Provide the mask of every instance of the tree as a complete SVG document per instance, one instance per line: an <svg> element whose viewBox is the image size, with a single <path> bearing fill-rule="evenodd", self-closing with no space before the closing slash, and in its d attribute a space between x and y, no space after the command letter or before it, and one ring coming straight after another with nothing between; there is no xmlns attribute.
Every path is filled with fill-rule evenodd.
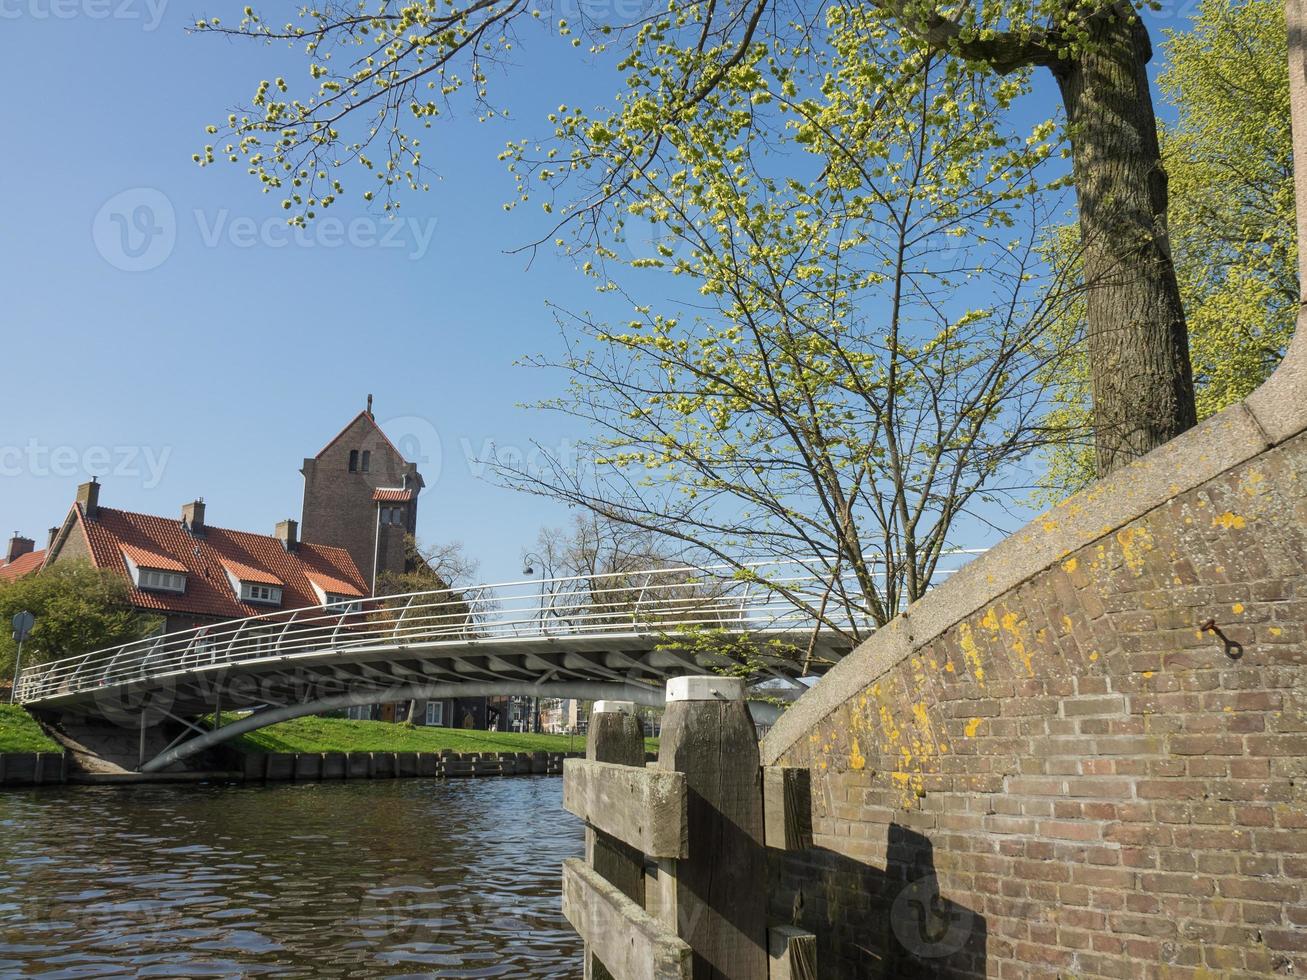
<svg viewBox="0 0 1307 980"><path fill-rule="evenodd" d="M1162 130L1162 150L1171 188L1170 233L1183 302L1188 312L1198 418L1205 418L1246 397L1274 370L1291 340L1299 304L1285 15L1280 0L1203 0L1192 31L1168 33L1165 43L1167 69L1158 77L1159 88L1178 113L1176 122ZM1055 409L1049 421L1065 437L1051 455L1044 496L1056 500L1093 479L1088 361L1082 354L1059 366ZM1079 234L1066 226L1050 242L1049 260L1069 278L1082 277ZM1069 306L1058 330L1073 349L1086 330L1084 306Z"/></svg>
<svg viewBox="0 0 1307 980"><path fill-rule="evenodd" d="M592 512L574 514L570 527L541 528L533 549L523 552L524 563L544 580L572 577L595 577L626 573L637 573L678 564L678 559L666 540L648 530L606 519Z"/></svg>
<svg viewBox="0 0 1307 980"><path fill-rule="evenodd" d="M404 540L405 558L405 571L401 573L386 571L381 574L377 591L379 595L399 595L416 592L466 588L475 583L480 563L467 555L461 542L453 542L429 547L420 545L412 535L406 535Z"/></svg>
<svg viewBox="0 0 1307 980"><path fill-rule="evenodd" d="M569 528L545 528L540 531L534 550L524 552L524 560L540 577L543 627L559 624L599 628L612 623L668 624L709 615L722 590L720 583L696 571L676 542L648 528L606 517L590 509L575 516Z"/></svg>
<svg viewBox="0 0 1307 980"><path fill-rule="evenodd" d="M1055 354L1046 335L1064 298L1059 283L1046 278L1035 247L1051 206L1040 191L1059 184L1046 170L1056 146L1050 121L1022 131L1005 124L1007 107L1026 90L1024 79L979 76L908 37L909 58L880 41L865 11L832 13L829 49L808 49L802 59L761 60L704 97L716 104L700 123L664 133L661 170L614 192L626 214L653 217L662 233L629 263L690 284L681 300L643 306L622 289L615 249L600 243L588 265L601 293L625 296L635 316L616 327L592 315L559 313L567 341L563 359L536 358L534 363L564 369L571 379L567 394L545 406L584 422L596 435L581 454L596 464L576 473L559 462L542 475L502 467L510 482L586 507L603 518L671 539L687 553L735 566L738 578L778 592L818 620L857 639L923 595L948 553L956 522L1022 486L1012 465L1042 441L1043 365ZM629 96L638 105L668 81L649 75ZM608 120L595 125L623 140L621 126ZM521 167L548 167L547 157Z"/></svg>
<svg viewBox="0 0 1307 980"><path fill-rule="evenodd" d="M480 563L466 555L460 541L433 547L422 547L412 535L405 535L406 571L401 573L386 571L379 576L377 591L382 607L369 617L375 622L394 622L397 628L417 632L440 629L459 629L472 630L477 620L487 609L473 588ZM413 593L435 593L414 598Z"/></svg>
<svg viewBox="0 0 1307 980"><path fill-rule="evenodd" d="M7 624L18 613L26 609L35 615L35 625L23 648L23 665L33 665L74 656L140 639L158 628L159 618L137 613L130 604L130 588L120 576L95 568L85 562L60 562L40 572L0 585L0 619ZM0 673L12 677L16 647L6 628L0 635Z"/></svg>
<svg viewBox="0 0 1307 980"><path fill-rule="evenodd" d="M594 223L632 181L676 177L657 168L664 140L704 122L724 105L720 92L753 84L757 105L774 97L807 52L856 21L863 31L862 44L879 44L911 59L919 47L961 59L984 72L1002 75L1047 67L1057 80L1066 110L1088 288L1086 307L1099 473L1107 473L1195 424L1184 315L1166 232L1167 194L1146 70L1152 47L1143 23L1125 0L1049 0L940 7L932 0L877 0L877 5L780 9L775 0L700 3L671 0L666 9L632 24L590 23L593 52L606 48L615 27L626 54L619 66L641 97L619 96L622 108L614 127L563 106L558 114L560 145L534 174L562 193L582 174L590 174L589 187L564 206L559 222ZM315 91L293 98L285 78L260 82L251 103L209 130L226 138L223 150L210 143L195 159L206 165L221 155L246 165L267 191L278 193L293 222L304 222L334 203L345 189L339 167L358 164L376 183L362 195L393 210L398 189L426 186L419 132L450 106L452 97L468 88L482 118L501 113L489 100L487 67L512 50L514 24L533 11L524 0L430 0L375 6L359 0L303 9L299 22L272 27L250 8L234 28L214 19L198 22L199 31L303 43ZM565 19L557 27L578 48L582 42ZM873 106L898 94L879 92Z"/></svg>

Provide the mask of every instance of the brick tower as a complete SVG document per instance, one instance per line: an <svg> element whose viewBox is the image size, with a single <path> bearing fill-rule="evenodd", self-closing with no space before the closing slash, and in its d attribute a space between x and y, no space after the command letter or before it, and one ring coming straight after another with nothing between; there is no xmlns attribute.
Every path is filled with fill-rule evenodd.
<svg viewBox="0 0 1307 980"><path fill-rule="evenodd" d="M375 590L377 577L386 572L404 572L406 565L404 537L415 533L418 496L424 484L415 464L407 461L375 422L370 394L365 409L351 421L314 457L304 459L301 472L305 482L300 536L305 542L342 547L348 551L371 588Z"/></svg>

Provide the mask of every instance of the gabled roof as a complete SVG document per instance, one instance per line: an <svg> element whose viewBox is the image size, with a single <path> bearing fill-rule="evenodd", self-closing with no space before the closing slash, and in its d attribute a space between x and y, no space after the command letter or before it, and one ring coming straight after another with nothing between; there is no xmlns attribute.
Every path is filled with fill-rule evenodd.
<svg viewBox="0 0 1307 980"><path fill-rule="evenodd" d="M26 553L15 558L12 562L0 561L0 581L7 582L16 580L39 569L42 565L47 553L45 549Z"/></svg>
<svg viewBox="0 0 1307 980"><path fill-rule="evenodd" d="M356 585L344 580L316 571L306 573L310 581L325 593L349 596L363 597L366 593Z"/></svg>
<svg viewBox="0 0 1307 980"><path fill-rule="evenodd" d="M288 553L278 537L206 526L201 536L192 535L175 519L98 507L94 518L86 517L80 506L74 505L71 516L85 533L94 565L115 571L130 580L123 553L141 552L168 558L183 568L187 577L186 592L179 594L132 589L131 603L144 610L225 618L239 618L267 613L267 606L242 602L233 591L226 569L240 569L244 580L283 587L282 609L320 605L320 600L309 579L311 574L350 584L359 596L367 595L367 584L345 549L305 543Z"/></svg>
<svg viewBox="0 0 1307 980"><path fill-rule="evenodd" d="M225 557L220 559L224 567L239 581L248 583L278 586L284 586L284 582L276 576L268 572L241 563Z"/></svg>
<svg viewBox="0 0 1307 980"><path fill-rule="evenodd" d="M369 411L364 410L347 423L337 435L324 446L314 458L320 458L338 442L339 442L352 427L361 420L365 420L382 442L393 451L398 458L403 459L403 456L385 434Z"/></svg>
<svg viewBox="0 0 1307 980"><path fill-rule="evenodd" d="M129 543L123 543L119 546L124 555L139 568L143 568L166 571L187 572L187 566L171 558Z"/></svg>

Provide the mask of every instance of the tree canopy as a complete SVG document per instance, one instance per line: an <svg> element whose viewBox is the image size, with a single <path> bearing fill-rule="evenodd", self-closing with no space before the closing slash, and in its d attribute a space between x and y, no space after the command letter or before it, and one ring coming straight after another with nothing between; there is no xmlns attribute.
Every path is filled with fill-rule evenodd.
<svg viewBox="0 0 1307 980"><path fill-rule="evenodd" d="M17 613L25 610L35 614L35 624L23 650L23 666L60 659L132 641L147 635L161 624L158 618L137 613L130 604L128 584L119 576L82 562L60 562L40 572L0 585L0 618L7 625ZM0 632L0 674L12 676L16 646L7 628Z"/></svg>
<svg viewBox="0 0 1307 980"><path fill-rule="evenodd" d="M750 562L785 563L796 557L838 587L833 595L789 596L846 626L864 615L882 624L925 591L950 547L956 520L1014 489L1012 465L1042 441L1040 367L1053 355L1045 333L1064 297L1062 285L1045 274L1035 248L1062 183L1049 166L1059 147L1052 121L1015 127L1006 110L1028 88L1025 76L978 75L907 37L912 56L902 60L864 10L831 9L829 48L806 48L802 58L760 59L753 70L772 79L723 82L703 99L717 107L701 120L663 133L655 172L614 189L618 228L642 218L661 231L646 241L583 240L574 247L601 295L629 304L630 320L614 323L585 311L560 311L567 355L533 362L563 369L570 380L566 395L547 404L598 434L581 448L594 467L580 474L559 465L542 476L502 469L511 482L582 505L613 520L677 539L701 560L736 562L742 574L759 574ZM626 140L623 107L591 129ZM550 159L521 152L515 158L524 182ZM642 303L641 294L681 282L680 297ZM664 82L648 76L627 97L636 106ZM559 118L565 134L578 124Z"/></svg>

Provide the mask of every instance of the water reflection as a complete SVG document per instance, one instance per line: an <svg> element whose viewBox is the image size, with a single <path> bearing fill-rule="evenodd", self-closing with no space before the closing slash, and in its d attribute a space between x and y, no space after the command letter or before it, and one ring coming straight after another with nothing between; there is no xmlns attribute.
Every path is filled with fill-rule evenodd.
<svg viewBox="0 0 1307 980"><path fill-rule="evenodd" d="M83 787L0 793L0 975L54 978L117 976L158 977L574 977L580 974L580 943L559 912L560 863L583 850L581 826L561 810L561 780L545 776L457 781L408 780L245 787Z"/></svg>

